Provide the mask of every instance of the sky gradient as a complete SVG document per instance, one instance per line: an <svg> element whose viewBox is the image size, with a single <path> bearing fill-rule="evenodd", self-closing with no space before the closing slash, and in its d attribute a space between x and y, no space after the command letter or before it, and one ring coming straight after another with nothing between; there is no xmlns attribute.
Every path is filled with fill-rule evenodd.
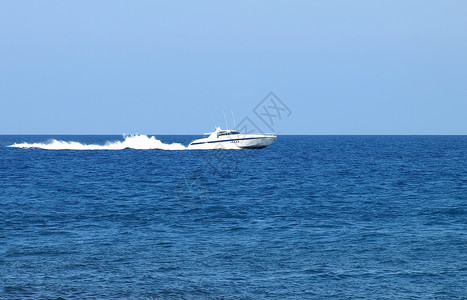
<svg viewBox="0 0 467 300"><path fill-rule="evenodd" d="M230 110L238 121L247 116L254 118L252 110L271 90L291 109L291 115L275 123L274 131L280 134L467 134L467 1L128 1L15 1L0 2L0 134L200 134L224 123L223 110L231 123Z"/></svg>

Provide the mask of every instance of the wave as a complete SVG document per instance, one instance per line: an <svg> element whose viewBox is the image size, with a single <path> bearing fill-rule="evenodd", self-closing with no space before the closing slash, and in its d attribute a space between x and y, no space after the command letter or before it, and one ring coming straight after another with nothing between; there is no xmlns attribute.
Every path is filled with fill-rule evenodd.
<svg viewBox="0 0 467 300"><path fill-rule="evenodd" d="M149 137L145 135L132 135L130 136L125 136L123 141L106 142L104 145L92 144L84 144L72 141L60 141L54 139L46 143L16 143L7 147L22 148L33 148L51 150L118 150L129 149L148 150L152 149L171 150L184 150L189 149L180 143L165 144L153 136Z"/></svg>

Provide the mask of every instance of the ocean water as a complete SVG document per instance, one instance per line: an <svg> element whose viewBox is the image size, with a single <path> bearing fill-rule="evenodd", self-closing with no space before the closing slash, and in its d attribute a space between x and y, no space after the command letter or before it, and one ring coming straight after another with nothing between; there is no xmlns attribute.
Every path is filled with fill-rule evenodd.
<svg viewBox="0 0 467 300"><path fill-rule="evenodd" d="M119 150L52 150L6 147L18 143L35 143L43 148L58 141L77 142L72 145L115 145L115 141L124 142L121 136L0 136L0 299L9 299L359 299L467 299L467 136L281 136L270 146L261 150L202 150L180 151L123 149ZM178 143L187 145L195 136L157 136L163 145Z"/></svg>

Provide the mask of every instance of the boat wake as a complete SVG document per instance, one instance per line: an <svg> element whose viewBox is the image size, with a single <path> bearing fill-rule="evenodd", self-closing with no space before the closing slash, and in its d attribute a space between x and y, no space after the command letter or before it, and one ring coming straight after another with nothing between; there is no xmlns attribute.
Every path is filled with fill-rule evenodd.
<svg viewBox="0 0 467 300"><path fill-rule="evenodd" d="M106 142L104 145L92 144L84 144L72 141L60 141L54 139L46 143L16 143L8 147L21 148L33 148L51 150L118 150L129 149L148 150L152 149L171 150L187 150L188 148L179 143L166 144L157 139L153 136L149 137L145 135L133 135L129 136L125 136L123 141Z"/></svg>

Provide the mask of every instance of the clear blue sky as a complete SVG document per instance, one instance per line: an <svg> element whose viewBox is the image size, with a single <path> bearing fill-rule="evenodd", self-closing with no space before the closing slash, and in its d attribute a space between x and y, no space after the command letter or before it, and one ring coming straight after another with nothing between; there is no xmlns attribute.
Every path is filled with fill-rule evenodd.
<svg viewBox="0 0 467 300"><path fill-rule="evenodd" d="M271 90L292 110L292 115L276 123L276 132L283 134L467 134L467 1L241 1L25 1L11 0L0 2L0 134L111 134L134 133L159 134L199 134L224 123L222 110L229 116L232 109L237 119L252 115L251 109Z"/></svg>

